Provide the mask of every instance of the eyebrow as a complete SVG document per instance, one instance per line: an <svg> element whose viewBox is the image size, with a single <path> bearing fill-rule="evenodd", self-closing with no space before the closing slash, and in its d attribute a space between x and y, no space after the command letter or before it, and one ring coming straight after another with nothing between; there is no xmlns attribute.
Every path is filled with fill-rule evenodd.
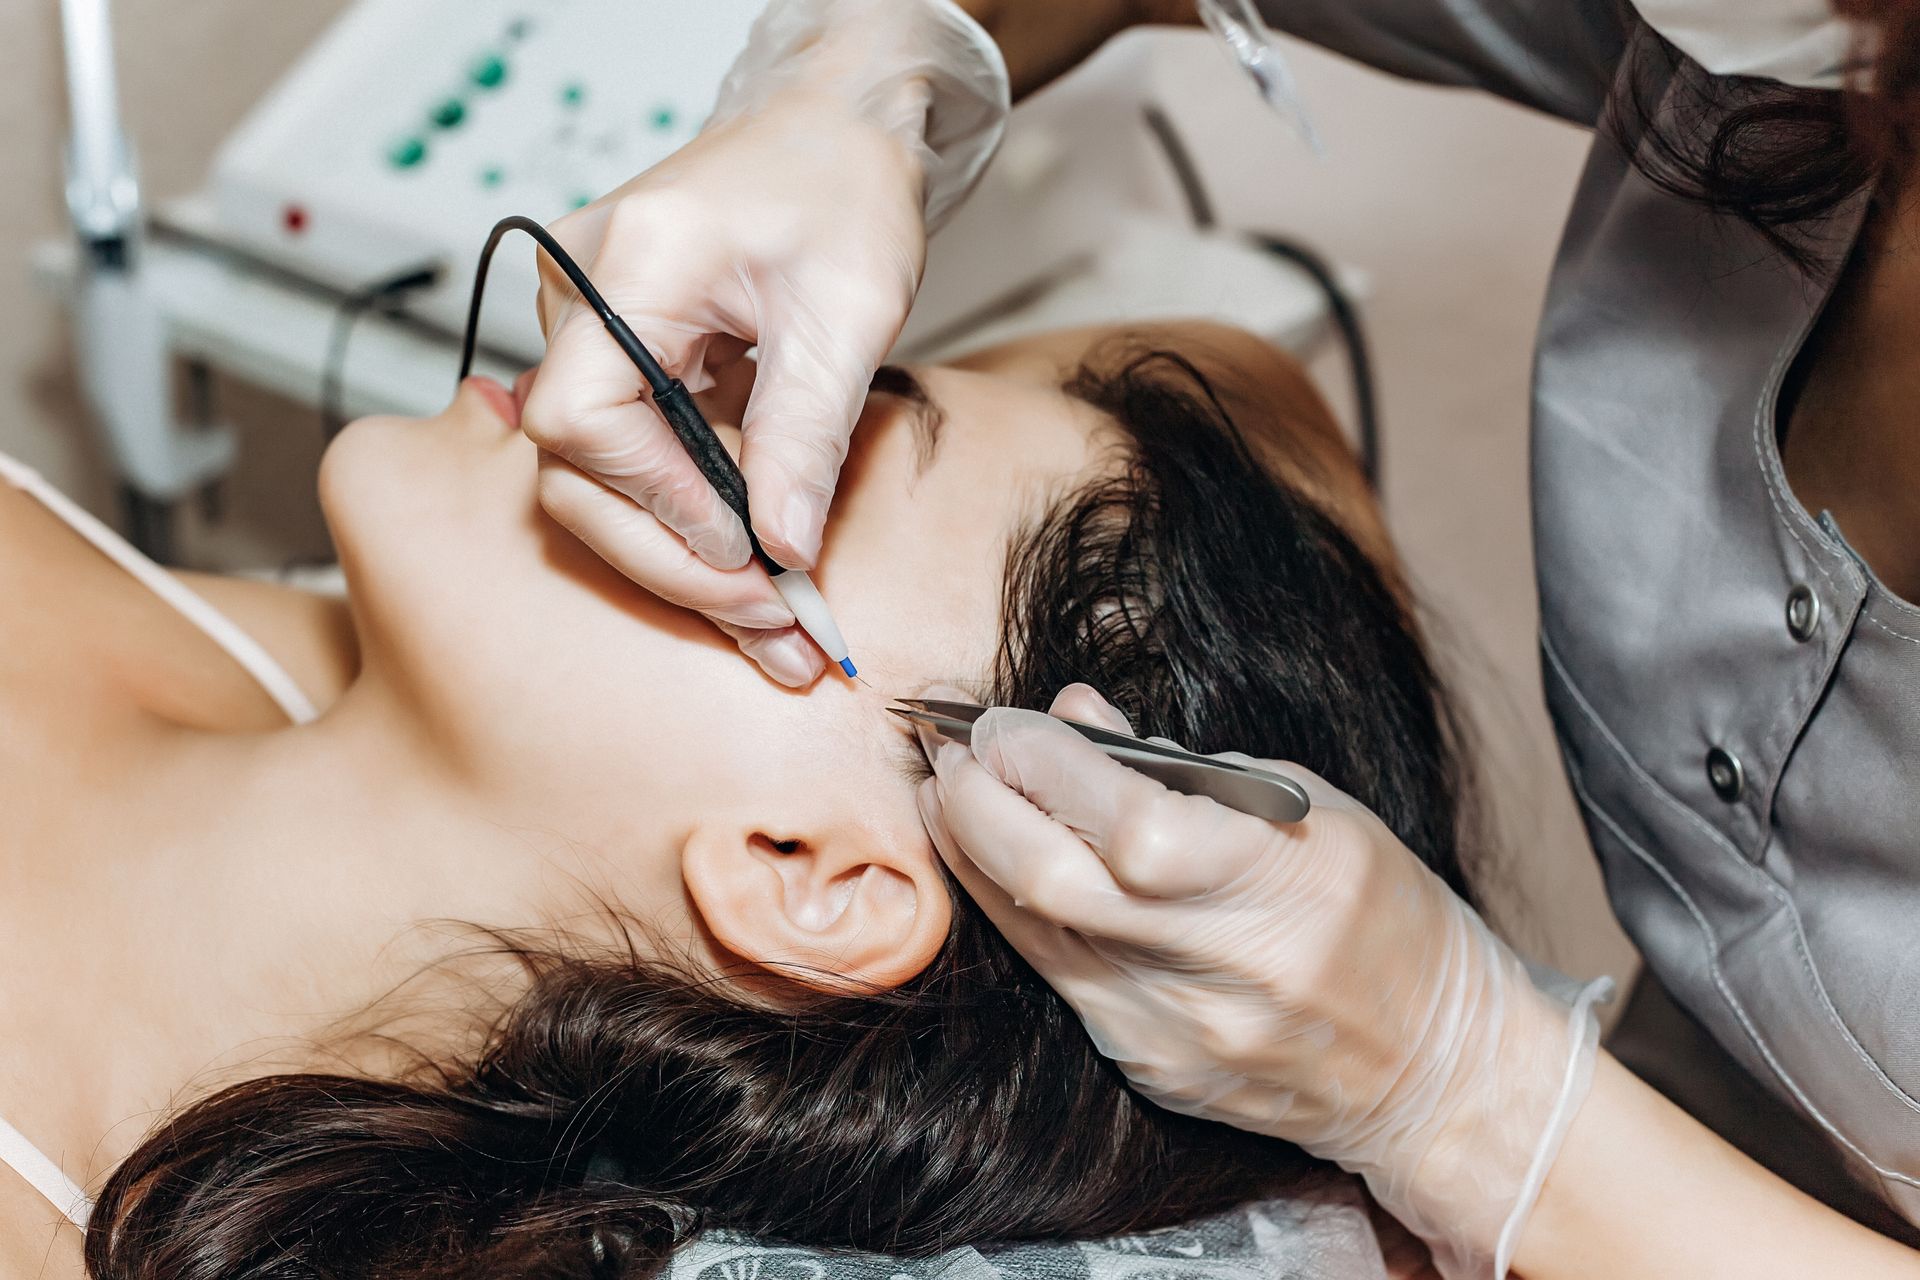
<svg viewBox="0 0 1920 1280"><path fill-rule="evenodd" d="M921 380L909 370L900 366L884 365L877 370L870 384L870 391L895 398L906 404L909 410L909 420L915 435L914 467L915 475L923 474L936 455L942 430L946 423L946 412L930 395Z"/></svg>
<svg viewBox="0 0 1920 1280"><path fill-rule="evenodd" d="M933 776L933 769L922 750L916 742L909 738L890 750L894 772L912 788L916 788L927 779Z"/></svg>

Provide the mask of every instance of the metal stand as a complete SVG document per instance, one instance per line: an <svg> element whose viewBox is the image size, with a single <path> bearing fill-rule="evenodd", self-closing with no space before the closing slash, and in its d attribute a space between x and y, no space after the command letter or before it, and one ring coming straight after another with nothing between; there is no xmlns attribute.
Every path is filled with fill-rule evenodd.
<svg viewBox="0 0 1920 1280"><path fill-rule="evenodd" d="M225 473L235 452L232 432L217 425L186 426L172 412L172 358L162 309L143 270L141 195L131 152L120 119L109 0L62 0L61 11L71 123L67 155L67 206L80 246L74 312L76 358L84 397L104 433L110 455L129 495L125 507L134 542L150 553L170 551L169 521L157 513Z"/></svg>
<svg viewBox="0 0 1920 1280"><path fill-rule="evenodd" d="M130 484L121 488L121 501L123 520L129 541L142 552L157 563L171 566L176 562L173 532L174 504L152 498Z"/></svg>

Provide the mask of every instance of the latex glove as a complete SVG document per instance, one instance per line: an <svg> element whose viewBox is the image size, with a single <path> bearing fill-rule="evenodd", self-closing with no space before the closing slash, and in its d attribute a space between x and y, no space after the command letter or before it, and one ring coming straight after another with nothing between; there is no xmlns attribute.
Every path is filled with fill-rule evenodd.
<svg viewBox="0 0 1920 1280"><path fill-rule="evenodd" d="M1284 828L1169 789L1112 761L1059 721L1037 712L995 709L976 722L970 749L929 737L936 774L919 791L923 818L949 867L1012 943L1079 1013L1095 1043L1148 1099L1177 1111L1285 1139L1363 1176L1380 1204L1424 1239L1448 1280L1502 1276L1513 1244L1591 1077L1598 1030L1589 1007L1607 988L1592 986L1569 1006L1537 989L1520 960L1368 810L1298 765L1224 757L1286 773L1307 788L1314 807L1304 822ZM1125 719L1087 686L1072 686L1055 700L1054 714L1131 733Z"/></svg>
<svg viewBox="0 0 1920 1280"><path fill-rule="evenodd" d="M757 376L744 413L742 459L755 530L768 553L785 566L811 568L819 553L827 511L873 373L898 338L923 270L928 227L964 196L990 156L1004 126L1008 97L1005 69L989 36L948 0L774 0L725 82L714 115L695 140L652 170L550 228L665 367L697 392L711 386L714 371L759 346ZM721 623L776 680L803 686L825 667L751 553L743 524L696 468L644 394L642 378L543 254L540 308L550 349L525 404L522 429L548 454L539 491L548 512L638 584Z"/></svg>

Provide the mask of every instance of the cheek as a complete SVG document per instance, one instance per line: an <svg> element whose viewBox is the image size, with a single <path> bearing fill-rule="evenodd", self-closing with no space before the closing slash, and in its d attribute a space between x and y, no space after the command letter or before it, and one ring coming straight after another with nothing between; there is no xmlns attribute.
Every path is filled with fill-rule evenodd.
<svg viewBox="0 0 1920 1280"><path fill-rule="evenodd" d="M811 799L843 794L851 778L863 778L864 745L848 739L844 708L835 707L831 689L799 696L772 685L714 632L681 637L658 623L705 627L684 615L620 619L557 608L543 610L549 625L539 658L518 663L539 673L521 680L546 749L539 761L521 760L521 773L540 777L540 789L562 809L607 816L640 830L682 831L695 822L718 819L765 822L800 811Z"/></svg>
<svg viewBox="0 0 1920 1280"><path fill-rule="evenodd" d="M355 421L332 442L323 457L318 483L321 506L345 557L352 546L375 543L382 553L402 554L403 541L432 546L488 545L487 530L524 534L534 503L535 449L518 433L483 434L463 430L443 420L378 417Z"/></svg>

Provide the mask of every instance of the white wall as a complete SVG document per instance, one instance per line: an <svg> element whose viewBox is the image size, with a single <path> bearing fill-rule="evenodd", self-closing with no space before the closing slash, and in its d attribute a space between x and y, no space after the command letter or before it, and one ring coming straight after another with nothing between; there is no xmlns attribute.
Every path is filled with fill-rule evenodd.
<svg viewBox="0 0 1920 1280"><path fill-rule="evenodd" d="M1473 95L1405 86L1308 50L1295 63L1329 148L1317 161L1259 107L1213 49L1196 36L1168 54L1187 88L1175 117L1195 138L1225 221L1298 233L1372 276L1369 318L1382 385L1389 513L1479 723L1500 841L1492 896L1499 913L1532 949L1579 973L1627 971L1632 956L1610 920L1554 754L1540 699L1526 493L1526 391L1533 328L1557 232L1587 140L1578 132ZM0 448L26 458L93 507L109 513L113 496L77 411L61 315L27 279L26 243L62 229L58 155L65 113L53 0L0 0L0 107L14 132L0 150L0 401ZM151 194L162 198L194 187L220 138L342 4L339 0L118 0L117 9L126 104ZM243 466L231 485L226 523L190 536L188 552L205 563L266 562L325 548L309 497L318 431L311 412L228 387L225 406L243 425ZM1341 367L1329 358L1319 368L1338 399Z"/></svg>

